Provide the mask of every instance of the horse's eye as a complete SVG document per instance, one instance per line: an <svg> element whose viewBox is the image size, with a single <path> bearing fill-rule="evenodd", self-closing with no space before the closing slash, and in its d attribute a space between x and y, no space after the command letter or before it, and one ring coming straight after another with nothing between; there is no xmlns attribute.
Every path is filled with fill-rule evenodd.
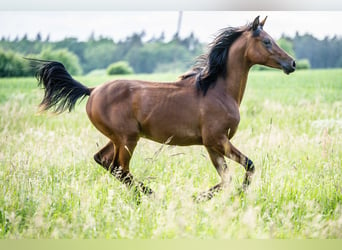
<svg viewBox="0 0 342 250"><path fill-rule="evenodd" d="M269 47L273 44L271 44L271 40L267 38L266 37L263 41L263 44L267 47Z"/></svg>

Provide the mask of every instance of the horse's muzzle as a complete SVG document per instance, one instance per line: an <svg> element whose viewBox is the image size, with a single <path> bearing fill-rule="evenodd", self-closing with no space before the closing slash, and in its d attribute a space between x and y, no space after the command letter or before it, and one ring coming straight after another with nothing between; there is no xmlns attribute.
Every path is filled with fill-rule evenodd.
<svg viewBox="0 0 342 250"><path fill-rule="evenodd" d="M282 62L281 64L283 71L287 74L289 74L295 71L296 67L296 63L295 60L291 60L290 62Z"/></svg>

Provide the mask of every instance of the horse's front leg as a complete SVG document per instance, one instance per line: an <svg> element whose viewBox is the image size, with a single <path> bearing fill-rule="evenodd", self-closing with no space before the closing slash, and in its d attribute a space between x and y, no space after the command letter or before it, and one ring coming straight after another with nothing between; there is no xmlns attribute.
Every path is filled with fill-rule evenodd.
<svg viewBox="0 0 342 250"><path fill-rule="evenodd" d="M225 155L229 158L240 164L244 167L246 171L242 187L242 190L245 191L250 184L252 180L252 177L255 171L255 167L253 162L246 156L233 146L229 140L227 140L226 144Z"/></svg>
<svg viewBox="0 0 342 250"><path fill-rule="evenodd" d="M221 182L207 191L200 194L196 199L198 201L209 200L229 182L230 178L228 174L228 168L224 159L224 155L225 156L234 161L240 164L245 168L246 172L242 186L242 190L245 191L250 184L255 171L255 167L252 161L248 157L243 154L236 148L232 145L227 136L221 136L221 139L210 140L211 143L206 145L208 152L212 162L221 178Z"/></svg>
<svg viewBox="0 0 342 250"><path fill-rule="evenodd" d="M221 179L221 182L208 190L199 194L195 199L197 202L204 201L211 199L211 198L225 187L229 183L230 179L228 171L228 168L223 154L210 147L206 147L207 150L209 154L211 160Z"/></svg>

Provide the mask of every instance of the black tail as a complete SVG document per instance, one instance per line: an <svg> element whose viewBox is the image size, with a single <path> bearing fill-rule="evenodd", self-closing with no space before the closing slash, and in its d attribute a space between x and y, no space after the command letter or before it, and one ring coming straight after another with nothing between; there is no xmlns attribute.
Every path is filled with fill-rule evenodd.
<svg viewBox="0 0 342 250"><path fill-rule="evenodd" d="M41 111L45 111L53 107L53 112L57 113L61 113L67 110L72 111L78 99L83 98L90 95L90 89L73 79L67 71L62 63L53 61L49 61L33 59L26 58L37 71L35 75L38 81L38 86L43 85L45 91L43 100L40 104Z"/></svg>

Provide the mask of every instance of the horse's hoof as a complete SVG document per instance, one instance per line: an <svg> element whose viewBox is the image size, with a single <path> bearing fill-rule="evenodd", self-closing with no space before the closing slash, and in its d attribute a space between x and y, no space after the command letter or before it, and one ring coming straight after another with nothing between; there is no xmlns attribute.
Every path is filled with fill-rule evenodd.
<svg viewBox="0 0 342 250"><path fill-rule="evenodd" d="M205 191L207 192L203 192L196 196L196 195L191 196L193 197L193 201L197 203L199 203L207 201L213 198L213 193L211 192Z"/></svg>

